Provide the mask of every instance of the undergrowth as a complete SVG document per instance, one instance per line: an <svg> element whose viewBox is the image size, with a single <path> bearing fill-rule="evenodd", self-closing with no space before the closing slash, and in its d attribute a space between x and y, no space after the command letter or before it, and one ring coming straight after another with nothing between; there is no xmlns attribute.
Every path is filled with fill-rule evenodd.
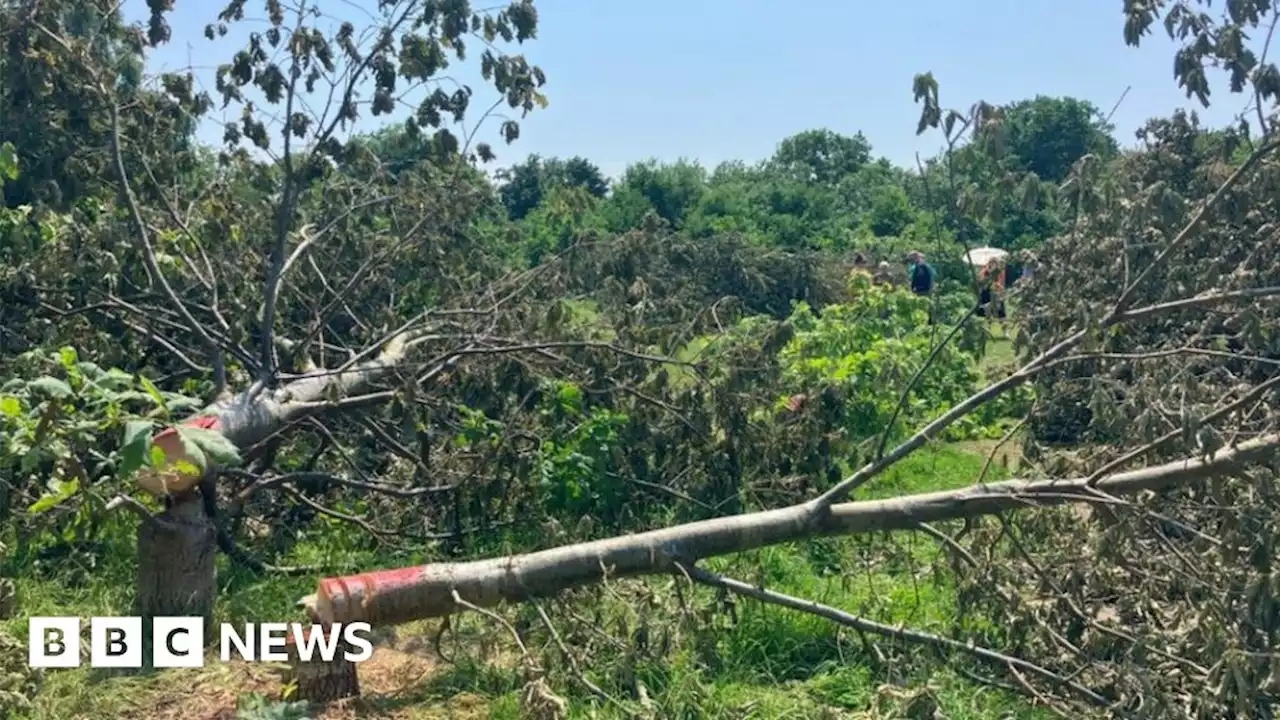
<svg viewBox="0 0 1280 720"><path fill-rule="evenodd" d="M978 670L966 661L942 662L930 650L873 640L816 617L744 600L732 604L671 577L611 583L543 603L569 645L589 659L584 672L609 693L639 701L656 718L738 717L763 718L879 717L1042 718L1023 698L972 680ZM955 626L954 594L946 573L934 571L946 563L941 546L917 533L887 536L821 539L714 559L707 568L885 622L900 623L945 635ZM410 692L363 700L371 716L522 718L520 657L505 628L481 615L456 616L440 647L450 662L433 656L434 622L399 627L388 644L434 657L434 669ZM117 615L129 612L133 569L128 532L110 533L112 546L99 549L93 574L74 569L85 558L64 558L44 576L32 577L19 586L20 617L1 624L0 629L24 638L27 615ZM85 668L50 672L28 718L137 717L180 700L183 684L174 685L172 671L130 676ZM274 619L315 586L310 577L258 576L220 560L219 618L233 623ZM950 446L937 446L913 455L858 493L860 500L968 485L980 474L985 458ZM354 551L339 525L312 530L294 548L292 561L302 564L339 558L362 569L429 561L430 556L412 557ZM568 702L569 717L626 717L594 697L559 662L555 686ZM259 694L242 693L240 717L305 717L284 706L264 705ZM241 676L216 662L201 671L204 682L235 688ZM656 612L638 622L635 597L655 598ZM529 629L527 608L506 608L502 614ZM634 641L611 654L598 635ZM269 684L262 697L279 698L280 687ZM458 715L460 702L476 714ZM557 654L550 642L538 652Z"/></svg>

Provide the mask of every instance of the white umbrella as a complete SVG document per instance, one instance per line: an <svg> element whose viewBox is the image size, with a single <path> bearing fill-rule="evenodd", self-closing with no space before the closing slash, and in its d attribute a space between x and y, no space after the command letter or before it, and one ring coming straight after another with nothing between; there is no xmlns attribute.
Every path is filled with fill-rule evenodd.
<svg viewBox="0 0 1280 720"><path fill-rule="evenodd" d="M990 247L973 248L967 253L965 259L971 265L977 267L984 267L994 260L1001 260L1008 256L1007 251L998 248Z"/></svg>

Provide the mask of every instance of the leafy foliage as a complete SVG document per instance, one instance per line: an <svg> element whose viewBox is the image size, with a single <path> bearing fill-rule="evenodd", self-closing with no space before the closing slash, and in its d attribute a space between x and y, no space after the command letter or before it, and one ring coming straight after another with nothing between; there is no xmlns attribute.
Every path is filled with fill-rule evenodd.
<svg viewBox="0 0 1280 720"><path fill-rule="evenodd" d="M27 649L19 640L0 632L0 710L9 715L31 710L33 706L32 701L40 690L43 680L43 670L30 668L26 663Z"/></svg>
<svg viewBox="0 0 1280 720"><path fill-rule="evenodd" d="M0 511L12 522L16 508L25 507L12 526L23 553L60 541L93 542L97 539L104 496L120 490L135 470L164 460L153 456L149 445L153 419L159 421L199 408L198 399L161 390L143 376L133 376L114 368L104 370L93 362L81 361L73 348L65 347L51 354L38 349L22 354L9 367L18 374L0 386L0 473L6 490L0 496ZM219 438L209 445L225 451L226 439Z"/></svg>
<svg viewBox="0 0 1280 720"><path fill-rule="evenodd" d="M260 694L251 694L241 700L236 711L236 720L308 720L311 716L307 703L301 702L273 701Z"/></svg>
<svg viewBox="0 0 1280 720"><path fill-rule="evenodd" d="M1253 93L1260 127L1202 128L1193 113L1152 120L1123 153L1099 109L1079 99L1043 97L949 111L932 74L916 78L922 130L940 130L947 149L918 168L894 167L861 135L814 128L784 139L761 163L638 162L610 180L588 158L529 158L486 177L496 151L479 137L486 118L505 142L518 140L520 119L475 112L484 92L520 116L547 105L542 70L500 48L534 39L539 16L529 0L484 10L441 0L381 3L369 33L346 24L329 36L311 14L269 2L266 21L218 71L217 100L241 111L220 148L200 147L192 132L213 104L184 74L142 77L146 49L170 40L162 2L145 28L126 26L116 9L76 0L18 2L1 18L0 182L0 539L14 548L0 564L20 585L0 588L0 607L30 600L21 583L89 584L133 527L106 505L158 458L153 434L233 392L287 406L295 392L333 381L305 417L242 447L216 429L179 429L187 456L216 471L220 529L241 551L228 557L246 597L277 562L384 564L526 551L808 500L1071 333L1086 333L1079 349L931 438L938 443L998 439L1022 446L1023 472L1057 478L1105 471L1109 465L1203 454L1273 430L1278 315L1267 289L1280 285L1273 126L1276 68L1244 40L1276 13L1266 2L1229 2L1217 21L1191 3L1126 3L1126 39L1135 44L1158 19L1183 43L1175 71L1189 93L1207 102L1206 64L1227 68L1232 91ZM1243 481L1207 480L1152 498L926 527L928 558L911 539L821 540L722 563L817 595L820 578L838 575L847 608L950 628L955 637L1030 657L1133 717L1259 715L1274 702L1274 471L1258 467ZM747 686L812 676L808 704L933 714L972 672L952 660L951 687L872 693L869 680L929 666L933 656L887 645L850 650L831 626L739 609L724 597L673 595L641 583L614 583L574 595L556 612L594 667L540 659L567 688L589 676L655 715L747 714L701 681L715 674ZM1005 248L1033 272L1009 286L1007 325L974 316L976 273L959 259L975 243ZM1007 475L968 454L970 466L933 446L960 478L919 461L864 492L936 490ZM31 713L37 679L0 672L0 709ZM939 278L928 297L903 288L907 252L925 251ZM495 670L474 682L548 701L543 679ZM1068 685L1033 677L1036 698L1084 714ZM478 61L485 87L444 89L452 67ZM299 717L304 708L257 699L240 710L247 717ZM205 32L218 38L250 11L237 0ZM1103 326L1121 296L1127 309L1186 303ZM412 101L413 116L401 126L360 126ZM524 607L512 627L537 635L545 621ZM354 367L391 368L358 392ZM1188 234L1187 218L1212 197L1217 203ZM998 334L1009 329L1015 346L997 358Z"/></svg>
<svg viewBox="0 0 1280 720"><path fill-rule="evenodd" d="M544 199L554 190L580 188L593 197L600 198L605 197L609 189L609 184L597 167L584 158L576 157L565 160L554 158L544 161L538 155L532 155L526 160L496 174L500 182L499 195L511 220L520 220L544 203Z"/></svg>
<svg viewBox="0 0 1280 720"><path fill-rule="evenodd" d="M966 398L977 380L973 359L956 345L946 345L935 355L933 351L938 342L936 329L928 324L929 301L904 289L888 289L872 284L870 277L859 274L850 282L854 298L849 304L826 306L819 317L803 304L790 319L797 335L781 352L784 386L797 393L819 393L829 387L837 389L841 401L838 422L847 441L856 444L888 433L892 440L901 440L903 432ZM899 413L900 398L914 378L905 413ZM848 457L848 452L833 448L831 454Z"/></svg>

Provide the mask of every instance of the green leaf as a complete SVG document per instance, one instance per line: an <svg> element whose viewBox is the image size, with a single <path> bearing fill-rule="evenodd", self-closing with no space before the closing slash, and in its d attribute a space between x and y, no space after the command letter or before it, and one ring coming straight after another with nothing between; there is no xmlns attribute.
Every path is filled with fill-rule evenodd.
<svg viewBox="0 0 1280 720"><path fill-rule="evenodd" d="M65 381L49 376L43 376L28 383L28 388L36 390L55 398L64 398L72 395L72 389Z"/></svg>
<svg viewBox="0 0 1280 720"><path fill-rule="evenodd" d="M69 371L76 371L77 354L74 348L68 347L62 347L59 352L59 357L62 365Z"/></svg>
<svg viewBox="0 0 1280 720"><path fill-rule="evenodd" d="M110 368L106 373L103 382L108 384L114 388L124 387L132 382L133 376L126 372L117 368Z"/></svg>
<svg viewBox="0 0 1280 720"><path fill-rule="evenodd" d="M8 141L0 145L0 179L7 180L17 180L19 176L19 162L16 150L13 144Z"/></svg>
<svg viewBox="0 0 1280 720"><path fill-rule="evenodd" d="M187 428L179 427L175 429L182 444L183 452L193 460L195 465L196 470L202 473L208 466L208 460L203 450L200 446L190 435L192 428ZM179 470L184 473L190 473L192 469L184 467L183 461L178 461L177 465Z"/></svg>
<svg viewBox="0 0 1280 720"><path fill-rule="evenodd" d="M16 397L7 395L0 398L0 413L8 417L15 418L21 415L22 409L20 400Z"/></svg>
<svg viewBox="0 0 1280 720"><path fill-rule="evenodd" d="M203 451L201 455L206 456L216 464L226 466L239 464L241 460L238 449L234 444L219 432L202 428L185 427L178 430L183 437L184 441L189 440L195 443Z"/></svg>
<svg viewBox="0 0 1280 720"><path fill-rule="evenodd" d="M79 361L74 364L78 372L91 379L96 380L105 376L106 372L98 364L88 361Z"/></svg>
<svg viewBox="0 0 1280 720"><path fill-rule="evenodd" d="M57 505L58 499L56 495L46 494L28 507L28 512L32 514L37 514L45 512Z"/></svg>
<svg viewBox="0 0 1280 720"><path fill-rule="evenodd" d="M582 394L579 387L571 383L566 382L560 385L557 395L559 402L567 409L577 409L580 405L582 398Z"/></svg>
<svg viewBox="0 0 1280 720"><path fill-rule="evenodd" d="M123 443L121 449L121 459L120 472L122 476L130 475L145 464L151 447L152 431L154 427L152 422L144 420L134 420L126 424Z"/></svg>
<svg viewBox="0 0 1280 720"><path fill-rule="evenodd" d="M188 476L195 476L203 474L203 466L206 458L200 457L201 466L197 466L183 460L180 460L174 464L174 468L180 474Z"/></svg>
<svg viewBox="0 0 1280 720"><path fill-rule="evenodd" d="M165 393L168 405L168 410L171 412L190 409L197 409L204 404L198 399L184 396L172 393Z"/></svg>
<svg viewBox="0 0 1280 720"><path fill-rule="evenodd" d="M146 392L157 405L161 408L167 410L168 406L160 390L147 378L140 374L138 377L140 383Z"/></svg>
<svg viewBox="0 0 1280 720"><path fill-rule="evenodd" d="M50 492L43 496L29 507L28 511L33 514L43 513L68 499L79 491L79 480L74 478L70 481L52 480L49 484Z"/></svg>

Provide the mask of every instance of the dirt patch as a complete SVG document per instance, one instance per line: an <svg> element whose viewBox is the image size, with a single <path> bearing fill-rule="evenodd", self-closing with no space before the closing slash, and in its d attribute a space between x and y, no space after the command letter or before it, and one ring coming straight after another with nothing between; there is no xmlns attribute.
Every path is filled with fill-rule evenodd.
<svg viewBox="0 0 1280 720"><path fill-rule="evenodd" d="M234 662L229 664L190 670L167 671L157 684L163 688L143 698L137 706L120 715L123 720L235 720L238 697L256 692L267 696L278 695L281 685L279 672L271 666Z"/></svg>
<svg viewBox="0 0 1280 720"><path fill-rule="evenodd" d="M350 720L358 718L398 718L423 717L420 708L411 707L403 701L410 701L415 688L420 688L437 666L437 661L431 658L390 648L378 648L369 660L359 665L358 670L362 697L333 703L314 716L319 720ZM465 714L453 717L472 717ZM477 697L486 707L487 702Z"/></svg>
<svg viewBox="0 0 1280 720"><path fill-rule="evenodd" d="M239 698L256 693L271 699L281 699L286 670L282 665L233 662L226 664L217 664L200 669L170 671L157 681L157 690L140 698L137 704L120 716L122 720L235 720ZM432 657L382 647L376 649L369 660L360 664L358 672L363 697L317 709L311 717L321 720L347 720L355 718L397 718L424 717L420 709L396 701L423 684L439 663ZM488 702L476 696L470 703L464 698L456 698L450 704L450 717L469 718L485 717L484 710Z"/></svg>

